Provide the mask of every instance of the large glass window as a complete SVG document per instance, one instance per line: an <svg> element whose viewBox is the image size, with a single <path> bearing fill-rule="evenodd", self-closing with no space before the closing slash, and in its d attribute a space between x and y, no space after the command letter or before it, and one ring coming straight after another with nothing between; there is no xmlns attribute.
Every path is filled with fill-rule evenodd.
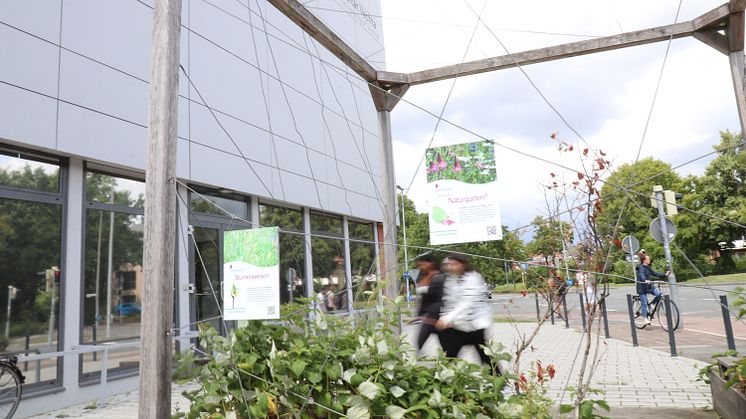
<svg viewBox="0 0 746 419"><path fill-rule="evenodd" d="M0 146L0 185L16 188L48 192L60 192L60 167L56 159L33 155L23 152L17 152L5 149Z"/></svg>
<svg viewBox="0 0 746 419"><path fill-rule="evenodd" d="M22 153L10 153L0 149L0 319L3 332L0 332L0 351L5 352L36 354L59 351L60 286L65 279L61 275L61 262L63 214L62 197L60 189L61 166L52 159L36 159ZM18 364L26 376L26 386L44 383L57 383L59 364L57 357L43 360ZM18 189L26 190L19 193Z"/></svg>
<svg viewBox="0 0 746 419"><path fill-rule="evenodd" d="M194 212L224 216L231 214L238 218L244 219L248 219L249 209L248 203L241 199L235 199L212 195L191 193L191 210Z"/></svg>
<svg viewBox="0 0 746 419"><path fill-rule="evenodd" d="M86 188L87 200L91 202L97 202L120 205L130 207L143 208L144 204L145 184L140 181L132 180L120 177L115 177L100 173L88 172L86 175Z"/></svg>
<svg viewBox="0 0 746 419"><path fill-rule="evenodd" d="M85 218L84 289L82 342L88 344L139 338L143 287L143 244L144 222L143 210L144 198L144 182L88 171L86 175L86 193L88 205ZM116 352L116 357L109 358L109 372L137 368L139 355L136 347ZM90 353L82 356L82 379L86 380L98 375L102 366L100 353Z"/></svg>
<svg viewBox="0 0 746 419"><path fill-rule="evenodd" d="M322 308L328 311L347 310L348 304L347 286L344 253L344 242L342 236L342 219L339 217L311 212L311 218L313 267L314 279L313 277L314 291L318 300L322 302Z"/></svg>
<svg viewBox="0 0 746 419"><path fill-rule="evenodd" d="M375 257L374 228L373 223L349 221L348 226L350 244L351 274L354 291L355 301L365 301L369 300L374 289L378 282L376 274Z"/></svg>
<svg viewBox="0 0 746 419"><path fill-rule="evenodd" d="M279 237L280 247L280 297L283 304L305 295L305 274L304 263L305 259L304 242L302 232L302 212L298 210L261 204L259 208L260 216L259 224L264 227L277 226L281 229Z"/></svg>

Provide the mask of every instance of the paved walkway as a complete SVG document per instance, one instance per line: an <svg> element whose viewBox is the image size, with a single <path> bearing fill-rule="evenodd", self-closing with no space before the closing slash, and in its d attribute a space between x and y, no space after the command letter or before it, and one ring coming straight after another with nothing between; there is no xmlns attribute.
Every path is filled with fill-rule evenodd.
<svg viewBox="0 0 746 419"><path fill-rule="evenodd" d="M625 412L630 413L629 407L647 407L651 414L665 414L657 417L715 417L701 410L711 407L711 400L709 386L695 380L699 369L703 366L703 362L681 357L672 357L666 352L638 347L613 339L600 339L598 349L599 363L592 380L592 387L606 390L604 398L612 407L611 417L624 417ZM547 395L558 403L571 403L571 394L562 390L568 386L576 386L578 365L582 356L584 335L576 330L545 324L533 343L534 350L523 354L521 369L525 370L539 359L543 365L555 364L557 372L549 387ZM47 413L34 418L81 417L85 418L122 419L135 417L137 409L137 391L110 397L105 406L81 405ZM508 349L512 349L520 335L529 334L535 325L528 323L514 326L509 324L495 324L492 331L493 337L504 343ZM196 385L191 384L184 386L175 385L172 400L173 409L187 410L189 404L179 393ZM438 344L436 336L431 336L424 349L425 354L437 352ZM405 330L413 342L417 326L409 325ZM461 355L474 360L477 353L466 349ZM595 341L591 351L596 348Z"/></svg>

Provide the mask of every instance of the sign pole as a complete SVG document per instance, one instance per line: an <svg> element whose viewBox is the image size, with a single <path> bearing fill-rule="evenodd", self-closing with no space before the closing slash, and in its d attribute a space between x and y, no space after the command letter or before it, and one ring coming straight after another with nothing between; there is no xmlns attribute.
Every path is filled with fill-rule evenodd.
<svg viewBox="0 0 746 419"><path fill-rule="evenodd" d="M656 185L654 189L659 216L659 220L662 236L667 267L669 272L668 280L669 284L671 297L676 304L680 307L676 285L676 277L673 268L668 232L668 227L666 221L664 206L664 194L663 189L660 185ZM683 328L683 315L682 317L682 326Z"/></svg>

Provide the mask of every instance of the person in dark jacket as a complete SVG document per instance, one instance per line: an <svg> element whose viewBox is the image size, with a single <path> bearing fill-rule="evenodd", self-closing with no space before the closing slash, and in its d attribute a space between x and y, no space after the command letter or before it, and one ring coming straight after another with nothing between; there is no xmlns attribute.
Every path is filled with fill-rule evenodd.
<svg viewBox="0 0 746 419"><path fill-rule="evenodd" d="M417 348L419 352L431 334L439 332L435 329L435 324L439 318L442 305L443 287L445 275L441 273L438 264L433 255L429 254L425 254L415 258L415 265L420 271L417 280L417 295L420 296L420 308L418 314L421 324L417 342Z"/></svg>
<svg viewBox="0 0 746 419"><path fill-rule="evenodd" d="M642 264L637 267L636 290L640 298L642 315L644 319L645 324L650 324L650 320L648 317L648 294L653 294L655 297L653 301L654 303L661 297L661 292L659 288L653 286L650 282L652 277L657 277L662 278L669 275L669 271L662 273L658 273L651 268L651 257L646 253L642 255Z"/></svg>

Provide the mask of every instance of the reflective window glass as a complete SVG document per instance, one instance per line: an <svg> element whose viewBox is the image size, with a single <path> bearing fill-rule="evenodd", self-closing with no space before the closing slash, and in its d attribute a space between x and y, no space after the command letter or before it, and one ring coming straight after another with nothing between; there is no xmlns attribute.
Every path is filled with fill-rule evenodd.
<svg viewBox="0 0 746 419"><path fill-rule="evenodd" d="M311 212L310 217L311 231L316 232L340 236L342 235L342 218L330 215Z"/></svg>
<svg viewBox="0 0 746 419"><path fill-rule="evenodd" d="M114 204L140 208L144 207L145 187L145 183L129 179L91 172L87 172L86 177L86 192L88 201Z"/></svg>
<svg viewBox="0 0 746 419"><path fill-rule="evenodd" d="M0 198L0 301L6 302L0 312L0 320L5 327L5 333L0 335L0 344L2 351L36 354L54 352L61 350L58 339L60 319L60 295L61 281L67 280L60 275L63 206L10 199ZM26 376L26 386L42 382L49 382L57 379L58 365L57 357L36 362L18 363ZM53 178L57 174L52 174L48 177Z"/></svg>
<svg viewBox="0 0 746 419"><path fill-rule="evenodd" d="M286 303L297 298L305 297L305 268L304 238L302 235L289 233L280 233L279 237L280 251L280 289L281 303Z"/></svg>
<svg viewBox="0 0 746 419"><path fill-rule="evenodd" d="M49 192L60 192L60 168L59 164L51 159L47 161L23 154L24 153L11 152L0 149L0 185L16 188Z"/></svg>
<svg viewBox="0 0 746 419"><path fill-rule="evenodd" d="M349 237L352 238L361 240L372 241L374 240L374 227L372 222L370 223L353 221L349 221L348 224L349 233Z"/></svg>
<svg viewBox="0 0 746 419"><path fill-rule="evenodd" d="M140 335L140 316L142 308L143 276L142 264L144 220L143 216L100 210L88 209L86 218L85 255L84 309L83 320L84 324L83 341L87 343L134 338Z"/></svg>
<svg viewBox="0 0 746 419"><path fill-rule="evenodd" d="M238 200L229 198L202 194L201 196L193 193L191 200L191 209L195 212L225 216L230 216L230 214L242 219L248 219L249 209L248 203L242 200Z"/></svg>
<svg viewBox="0 0 746 419"><path fill-rule="evenodd" d="M345 269L343 240L318 237L312 237L313 270L314 276L313 280L315 296L322 310L326 311L347 310L348 297L346 291L346 273Z"/></svg>
<svg viewBox="0 0 746 419"><path fill-rule="evenodd" d="M259 207L260 218L259 222L262 227L278 226L283 230L303 231L302 218L302 212L299 210L285 208L261 204Z"/></svg>

